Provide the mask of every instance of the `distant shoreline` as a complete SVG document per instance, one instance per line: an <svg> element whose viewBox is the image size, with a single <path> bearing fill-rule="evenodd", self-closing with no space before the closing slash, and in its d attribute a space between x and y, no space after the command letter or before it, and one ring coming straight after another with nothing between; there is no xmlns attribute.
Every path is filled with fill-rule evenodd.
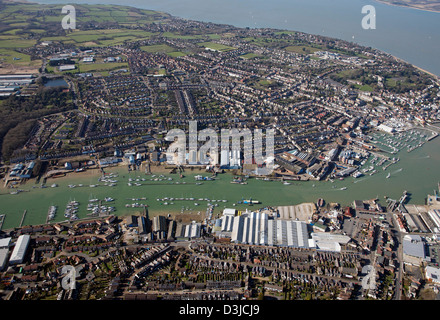
<svg viewBox="0 0 440 320"><path fill-rule="evenodd" d="M407 5L391 3L386 1L380 0L373 0L379 3L381 3L387 5L399 7L412 9L424 11L436 13L440 13L440 10L435 10L423 8L418 7L411 5Z"/></svg>

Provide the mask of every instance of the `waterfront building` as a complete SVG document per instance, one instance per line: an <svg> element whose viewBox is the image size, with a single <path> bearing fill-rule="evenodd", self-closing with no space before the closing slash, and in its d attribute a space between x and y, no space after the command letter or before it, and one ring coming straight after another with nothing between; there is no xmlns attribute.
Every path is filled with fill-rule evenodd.
<svg viewBox="0 0 440 320"><path fill-rule="evenodd" d="M391 127L384 124L380 124L377 128L382 131L386 132L387 133L394 133L395 131L395 129Z"/></svg>
<svg viewBox="0 0 440 320"><path fill-rule="evenodd" d="M268 214L256 212L245 213L240 216L223 216L221 230L226 232L230 232L231 236L231 242L254 245L284 246L300 248L309 248L307 223L302 221L298 221L275 219L270 218Z"/></svg>
<svg viewBox="0 0 440 320"><path fill-rule="evenodd" d="M189 224L185 224L177 223L175 229L175 239L178 241L189 240L202 237L201 236L201 231L202 227L200 223L193 222ZM170 236L168 233L168 237Z"/></svg>
<svg viewBox="0 0 440 320"><path fill-rule="evenodd" d="M9 236L8 238L0 239L0 271L3 271L5 268L7 264L7 261L11 239Z"/></svg>
<svg viewBox="0 0 440 320"><path fill-rule="evenodd" d="M5 268L7 264L7 259L9 250L6 248L0 248L0 271L3 271Z"/></svg>
<svg viewBox="0 0 440 320"><path fill-rule="evenodd" d="M22 235L20 236L19 236L16 243L11 255L9 262L11 264L18 264L22 263L26 254L29 244L30 240L30 236L28 235Z"/></svg>
<svg viewBox="0 0 440 320"><path fill-rule="evenodd" d="M428 211L428 214L435 226L433 231L435 232L439 232L440 228L440 210L434 209Z"/></svg>

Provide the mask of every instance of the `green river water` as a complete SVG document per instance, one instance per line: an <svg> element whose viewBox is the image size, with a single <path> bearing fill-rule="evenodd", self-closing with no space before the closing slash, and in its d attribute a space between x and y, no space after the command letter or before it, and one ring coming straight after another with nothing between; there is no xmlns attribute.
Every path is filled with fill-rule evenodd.
<svg viewBox="0 0 440 320"><path fill-rule="evenodd" d="M359 178L348 177L343 180L292 182L289 186L277 181L268 181L249 179L247 185L231 184L232 174L219 174L215 181L204 181L202 185L197 185L194 176L198 174L187 171L181 180L177 174L164 174L165 178L161 181L150 181L153 176L144 174L144 169L128 172L127 167L106 168L106 172L118 173L116 187L104 186L102 182L98 182L99 174L79 175L72 174L64 178L49 179L46 184L48 188L39 188L32 182L19 187L25 191L18 194L9 194L9 190L2 189L0 197L0 214L6 215L2 230L20 226L24 210L28 210L22 225L33 225L45 223L49 206L54 205L58 207L54 221L65 221L64 210L69 200L75 200L79 202L78 218L87 218L87 205L91 198L103 199L111 196L115 201L102 204L116 207L114 214L121 216L143 211L143 208L127 208L126 204L134 203L147 204L150 217L158 214L177 213L183 209L183 213L200 212L204 217L208 202L217 203L213 213L220 213L226 206L241 209L249 208L246 204L236 204L243 199L251 198L262 202L250 208L257 208L268 206L293 205L305 202L315 202L319 197L329 202L337 202L343 205L350 205L355 199L362 200L379 198L381 204L385 205L384 195L397 200L405 189L411 194L409 203L424 204L427 193L432 195L440 178L440 139L438 137L409 153L403 148L396 154L389 156L401 159L383 171L382 167L376 167L377 173L371 176L367 174ZM156 201L163 197L174 198L195 198L193 200ZM128 185L129 178L136 180L142 186ZM198 201L199 198L214 200L227 200L227 202ZM69 188L69 184L83 184L83 187ZM51 183L57 183L59 187L51 188ZM146 200L130 200L134 198L146 198ZM369 160L364 166L368 168L371 164ZM91 184L100 184L96 187L90 187ZM201 176L209 176L207 172ZM386 178L389 172L391 177ZM173 180L169 181L170 176Z"/></svg>

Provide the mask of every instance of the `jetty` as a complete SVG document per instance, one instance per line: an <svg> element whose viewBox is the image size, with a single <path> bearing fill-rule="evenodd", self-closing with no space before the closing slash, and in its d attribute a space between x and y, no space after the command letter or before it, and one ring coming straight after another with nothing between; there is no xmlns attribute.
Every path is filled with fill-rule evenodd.
<svg viewBox="0 0 440 320"><path fill-rule="evenodd" d="M22 218L20 222L19 228L20 227L21 229L22 226L27 213L27 210L24 210Z"/></svg>

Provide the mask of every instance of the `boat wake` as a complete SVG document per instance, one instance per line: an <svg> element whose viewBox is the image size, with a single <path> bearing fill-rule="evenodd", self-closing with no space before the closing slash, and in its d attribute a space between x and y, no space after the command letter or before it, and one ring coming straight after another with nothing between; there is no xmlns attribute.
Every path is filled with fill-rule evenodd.
<svg viewBox="0 0 440 320"><path fill-rule="evenodd" d="M430 157L430 155L429 155L422 157L414 158L414 160L429 159Z"/></svg>

